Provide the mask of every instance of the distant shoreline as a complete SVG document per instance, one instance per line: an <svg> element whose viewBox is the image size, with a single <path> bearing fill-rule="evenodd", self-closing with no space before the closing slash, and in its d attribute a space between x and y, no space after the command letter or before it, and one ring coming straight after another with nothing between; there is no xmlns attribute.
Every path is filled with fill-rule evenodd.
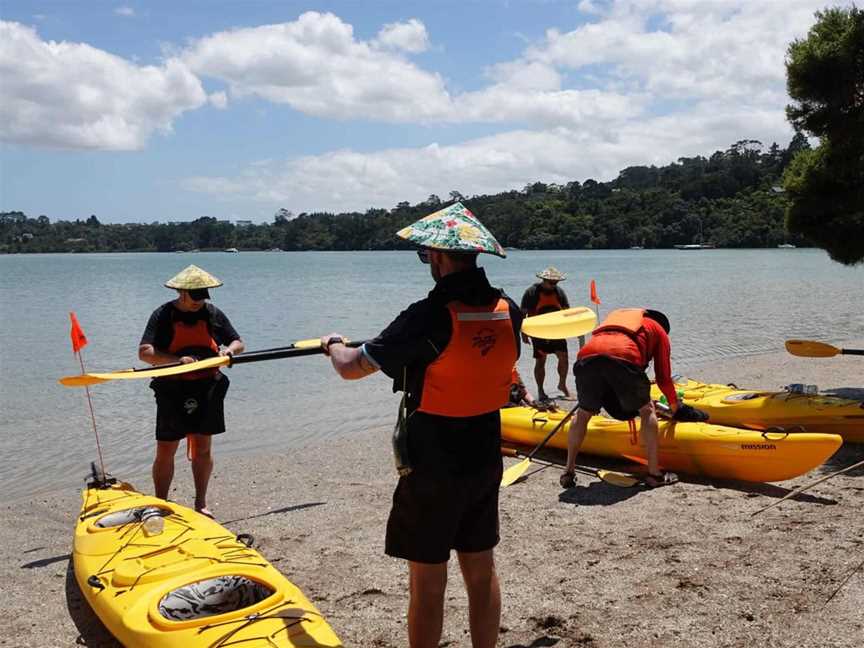
<svg viewBox="0 0 864 648"><path fill-rule="evenodd" d="M716 247L688 250L672 247L644 248L540 248L509 248L506 252L537 252L541 251L556 252L593 252L626 251L638 252L653 251L692 251L707 252L719 250L756 250L821 249L815 246L798 245L792 248L784 248L777 246L739 247ZM189 250L162 251L149 249L133 250L97 250L79 251L75 250L55 251L17 251L13 252L0 250L0 255L11 256L19 255L72 254L80 255L95 254L163 254L234 253L218 248ZM238 248L236 253L260 252L284 253L292 252L412 252L413 249L401 247L391 248L359 249L325 249L311 248L288 250L278 250L259 248Z"/></svg>

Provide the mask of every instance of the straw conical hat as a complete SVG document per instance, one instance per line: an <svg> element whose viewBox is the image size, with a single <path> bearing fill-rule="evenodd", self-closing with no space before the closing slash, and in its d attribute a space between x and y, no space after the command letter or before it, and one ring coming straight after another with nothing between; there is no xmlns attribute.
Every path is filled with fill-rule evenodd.
<svg viewBox="0 0 864 648"><path fill-rule="evenodd" d="M167 281L164 285L169 288L185 290L189 290L213 288L221 286L222 282L212 275L200 268L194 265L189 266Z"/></svg>
<svg viewBox="0 0 864 648"><path fill-rule="evenodd" d="M559 281L564 281L567 275L561 272L553 266L549 266L541 272L536 275L538 278L546 280L558 282Z"/></svg>
<svg viewBox="0 0 864 648"><path fill-rule="evenodd" d="M465 207L458 202L450 206L435 212L400 230L396 235L419 246L432 249L453 252L465 252L488 253L503 257L507 256L504 249L486 227Z"/></svg>

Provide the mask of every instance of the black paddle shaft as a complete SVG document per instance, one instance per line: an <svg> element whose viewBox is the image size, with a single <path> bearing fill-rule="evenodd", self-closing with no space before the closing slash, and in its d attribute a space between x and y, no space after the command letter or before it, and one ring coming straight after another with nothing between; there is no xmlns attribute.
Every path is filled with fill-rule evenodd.
<svg viewBox="0 0 864 648"><path fill-rule="evenodd" d="M840 354L845 355L859 355L864 356L864 350L860 349L840 349Z"/></svg>
<svg viewBox="0 0 864 648"><path fill-rule="evenodd" d="M228 367L238 364L268 360L323 354L324 351L322 347L303 348L280 348L247 352L232 357ZM363 345L366 341L352 341L347 343L346 346L355 348Z"/></svg>
<svg viewBox="0 0 864 648"><path fill-rule="evenodd" d="M579 406L578 401L577 404L570 410L566 416L562 418L559 422L535 448L527 455L526 459L531 460L545 445L559 429L572 418Z"/></svg>

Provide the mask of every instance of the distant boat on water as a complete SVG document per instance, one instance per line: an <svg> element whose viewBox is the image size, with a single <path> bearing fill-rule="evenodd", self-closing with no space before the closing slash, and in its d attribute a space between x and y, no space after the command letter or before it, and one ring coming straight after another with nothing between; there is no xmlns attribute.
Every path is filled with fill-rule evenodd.
<svg viewBox="0 0 864 648"><path fill-rule="evenodd" d="M688 251L692 250L715 249L715 245L709 243L707 244L679 244L674 246L675 249Z"/></svg>
<svg viewBox="0 0 864 648"><path fill-rule="evenodd" d="M784 244L780 244L776 247L779 249L794 249L797 247L793 244L785 243Z"/></svg>
<svg viewBox="0 0 864 648"><path fill-rule="evenodd" d="M232 247L233 248L228 248L224 250L227 253L237 253L240 251L236 248Z"/></svg>
<svg viewBox="0 0 864 648"><path fill-rule="evenodd" d="M644 248L643 246L635 245L636 246L632 246L628 249L633 250L643 250Z"/></svg>

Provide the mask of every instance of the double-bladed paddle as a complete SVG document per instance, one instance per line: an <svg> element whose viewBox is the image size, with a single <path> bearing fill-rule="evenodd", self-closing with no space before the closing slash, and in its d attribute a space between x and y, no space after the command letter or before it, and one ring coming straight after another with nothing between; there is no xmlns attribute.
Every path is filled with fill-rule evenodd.
<svg viewBox="0 0 864 648"><path fill-rule="evenodd" d="M247 352L233 356L219 356L185 364L179 362L148 368L135 369L133 368L104 373L87 373L59 378L60 384L69 387L82 387L114 380L142 379L172 376L202 370L253 362L319 354L323 353L320 338L299 341L287 346ZM356 347L361 346L365 341L347 342L347 346Z"/></svg>
<svg viewBox="0 0 864 648"><path fill-rule="evenodd" d="M545 445L554 434L566 423L572 418L578 408L578 402L559 422L535 448L520 462L504 471L500 486L503 488L512 484L522 476L531 464L531 460Z"/></svg>
<svg viewBox="0 0 864 648"><path fill-rule="evenodd" d="M620 472L603 469L595 469L585 466L576 465L576 471L595 476L612 485L625 488L632 487L640 483L639 478L629 473ZM514 448L502 446L501 451L502 456L521 457L527 457L524 453ZM535 458L533 461L543 466L556 466L557 464L551 462L539 461Z"/></svg>
<svg viewBox="0 0 864 648"><path fill-rule="evenodd" d="M836 355L864 355L864 350L860 349L842 349L826 343L816 341L798 340L786 340L785 347L790 354L803 357L832 357Z"/></svg>

